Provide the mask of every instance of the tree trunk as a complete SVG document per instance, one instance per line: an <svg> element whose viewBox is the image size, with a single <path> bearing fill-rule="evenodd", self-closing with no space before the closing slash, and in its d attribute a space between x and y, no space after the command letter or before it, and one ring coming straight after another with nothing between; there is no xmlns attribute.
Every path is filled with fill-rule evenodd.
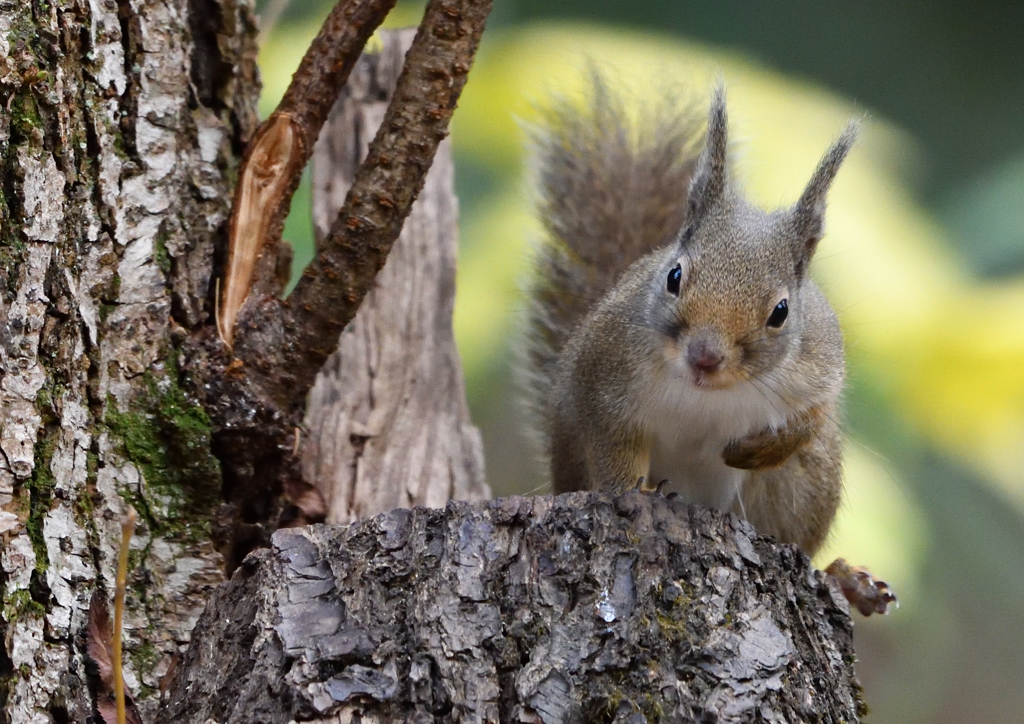
<svg viewBox="0 0 1024 724"><path fill-rule="evenodd" d="M631 492L617 498L591 493L451 504L444 510L398 510L346 527L318 526L276 532L271 549L250 556L203 614L159 721L178 724L393 721L436 722L855 722L863 709L853 669L852 629L844 597L794 546L777 546L741 520L650 494Z"/></svg>
<svg viewBox="0 0 1024 724"><path fill-rule="evenodd" d="M84 722L93 711L81 638L93 588L112 593L120 517L130 501L142 516L133 548L126 628L127 683L145 715L154 712L160 680L188 636L211 591L223 578L221 560L211 539L221 483L218 462L211 454L208 418L178 386L175 348L186 332L207 319L215 249L229 211L231 182L245 140L255 128L258 87L252 8L245 0L55 0L54 2L0 2L0 417L0 527L3 537L3 653L0 657L0 705L8 722Z"/></svg>
<svg viewBox="0 0 1024 724"><path fill-rule="evenodd" d="M311 390L305 418L302 455L304 478L315 483L327 504L327 522L345 523L400 507L441 507L451 499L480 500L491 497L484 478L482 439L469 418L461 366L452 330L457 247L457 213L450 143L442 142L421 192L385 265ZM313 158L313 216L318 238L325 238L384 114L415 29L382 33L381 53L362 56L320 136Z"/></svg>

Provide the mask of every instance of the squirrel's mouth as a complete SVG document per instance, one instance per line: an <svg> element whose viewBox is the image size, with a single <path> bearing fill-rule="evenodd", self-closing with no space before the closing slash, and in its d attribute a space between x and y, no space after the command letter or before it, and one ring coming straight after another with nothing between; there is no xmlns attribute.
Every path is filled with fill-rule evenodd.
<svg viewBox="0 0 1024 724"><path fill-rule="evenodd" d="M736 378L726 370L722 369L711 372L695 369L690 367L690 377L694 386L703 390L721 390L729 388L736 382Z"/></svg>

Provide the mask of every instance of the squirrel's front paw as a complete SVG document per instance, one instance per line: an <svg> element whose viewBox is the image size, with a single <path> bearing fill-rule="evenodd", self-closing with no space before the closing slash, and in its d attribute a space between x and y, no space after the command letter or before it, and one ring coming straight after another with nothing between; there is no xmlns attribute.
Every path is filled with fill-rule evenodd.
<svg viewBox="0 0 1024 724"><path fill-rule="evenodd" d="M791 445L789 439L782 437L774 431L765 431L740 440L734 440L727 445L722 454L723 459L728 466L745 470L755 470L773 468L781 465L786 461L799 445Z"/></svg>
<svg viewBox="0 0 1024 724"><path fill-rule="evenodd" d="M780 466L794 453L810 441L821 423L825 413L819 408L809 408L791 419L780 429L766 429L741 439L730 442L723 451L722 456L726 464L731 467L748 470L768 469Z"/></svg>
<svg viewBox="0 0 1024 724"><path fill-rule="evenodd" d="M888 614L890 604L894 604L897 609L900 603L885 581L876 580L863 566L852 566L844 559L838 558L826 568L825 572L834 577L838 582L845 597L862 615L868 616L873 613Z"/></svg>

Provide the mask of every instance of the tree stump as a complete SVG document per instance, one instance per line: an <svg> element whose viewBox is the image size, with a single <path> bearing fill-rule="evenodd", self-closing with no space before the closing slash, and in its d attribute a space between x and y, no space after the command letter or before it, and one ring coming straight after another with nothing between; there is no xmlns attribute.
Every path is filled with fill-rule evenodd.
<svg viewBox="0 0 1024 724"><path fill-rule="evenodd" d="M512 497L481 503L450 502L445 509L396 510L346 527L323 526L277 531L271 548L250 555L200 619L159 721L183 724L310 721L567 722L717 721L730 722L856 722L863 706L853 668L852 628L845 599L797 548L777 545L740 519L651 494L630 492L618 497L592 493L572 493L556 497Z"/></svg>

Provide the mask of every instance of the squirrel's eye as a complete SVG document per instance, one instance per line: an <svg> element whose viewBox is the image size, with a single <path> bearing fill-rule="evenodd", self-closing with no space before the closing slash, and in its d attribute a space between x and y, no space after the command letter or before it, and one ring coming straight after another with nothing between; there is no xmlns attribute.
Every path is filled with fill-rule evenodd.
<svg viewBox="0 0 1024 724"><path fill-rule="evenodd" d="M673 295L678 296L680 292L680 286L682 275L681 265L677 264L668 274L667 285L667 291Z"/></svg>
<svg viewBox="0 0 1024 724"><path fill-rule="evenodd" d="M777 305L772 312L767 321L767 326L773 328L780 328L784 323L788 315L788 304L786 299L782 299Z"/></svg>

